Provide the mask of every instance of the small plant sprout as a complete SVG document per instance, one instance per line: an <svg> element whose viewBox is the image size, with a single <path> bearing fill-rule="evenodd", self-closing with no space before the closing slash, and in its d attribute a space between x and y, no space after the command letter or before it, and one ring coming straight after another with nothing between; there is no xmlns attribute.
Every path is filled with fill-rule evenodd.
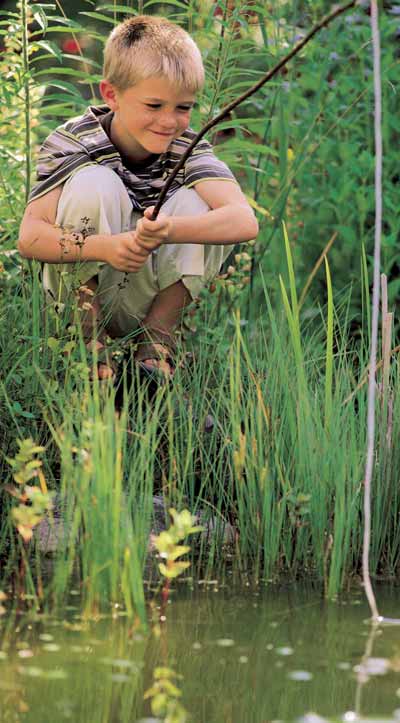
<svg viewBox="0 0 400 723"><path fill-rule="evenodd" d="M167 667L156 667L154 671L154 676L153 685L144 693L144 699L151 699L151 709L154 716L161 717L165 723L186 723L189 715L179 700L182 694L180 689L176 685L174 681L183 677L176 673L171 669Z"/></svg>
<svg viewBox="0 0 400 723"><path fill-rule="evenodd" d="M178 544L182 541L189 535L202 531L204 527L195 525L196 519L187 509L179 513L173 508L169 508L169 512L173 521L168 530L162 531L159 535L154 538L153 543L160 556L164 561L158 564L161 575L166 578L163 586L161 595L162 599L161 613L160 620L165 619L164 614L169 595L170 585L171 579L178 577L182 572L190 566L190 562L177 559L191 550L190 546Z"/></svg>
<svg viewBox="0 0 400 723"><path fill-rule="evenodd" d="M167 529L154 538L154 544L160 556L166 561L159 564L159 569L162 575L170 580L180 575L186 569L190 566L190 561L178 561L178 558L190 551L190 546L177 544L189 535L202 531L204 527L195 525L196 519L187 509L179 513L171 507L169 511L174 523Z"/></svg>

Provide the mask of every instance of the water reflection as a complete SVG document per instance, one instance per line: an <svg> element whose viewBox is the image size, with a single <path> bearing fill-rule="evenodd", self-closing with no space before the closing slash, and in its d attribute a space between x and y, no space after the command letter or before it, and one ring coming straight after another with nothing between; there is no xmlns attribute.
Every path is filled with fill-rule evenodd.
<svg viewBox="0 0 400 723"><path fill-rule="evenodd" d="M370 613L360 593L338 603L324 603L316 591L303 588L255 590L235 594L223 587L216 593L207 585L189 593L180 584L178 592L173 593L159 637L133 630L123 611L94 621L83 621L74 609L63 619L50 616L37 616L18 621L4 618L0 622L0 721L31 721L43 723L67 720L95 723L136 721L153 718L149 700L143 701L144 693L154 685L156 667L164 666L178 676L182 706L191 713L191 721L201 723L264 723L299 720L309 723L326 720L360 720L364 715L379 720L400 720L396 711L400 706L400 630L396 628L371 629L365 622ZM397 592L387 590L378 592L387 612L396 614Z"/></svg>

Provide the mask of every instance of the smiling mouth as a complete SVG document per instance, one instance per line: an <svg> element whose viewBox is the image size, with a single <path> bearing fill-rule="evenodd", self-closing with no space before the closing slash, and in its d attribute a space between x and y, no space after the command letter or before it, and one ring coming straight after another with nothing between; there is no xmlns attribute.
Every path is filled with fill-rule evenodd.
<svg viewBox="0 0 400 723"><path fill-rule="evenodd" d="M175 134L171 133L164 133L153 131L152 131L153 133L162 137L171 137Z"/></svg>

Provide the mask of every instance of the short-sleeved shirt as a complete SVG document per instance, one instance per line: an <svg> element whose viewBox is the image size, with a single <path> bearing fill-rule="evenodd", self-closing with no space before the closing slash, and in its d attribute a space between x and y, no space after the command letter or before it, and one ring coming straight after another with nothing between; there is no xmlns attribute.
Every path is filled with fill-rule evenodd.
<svg viewBox="0 0 400 723"><path fill-rule="evenodd" d="M88 107L84 115L72 119L55 129L47 138L40 149L37 167L37 180L30 194L29 201L38 198L64 182L78 169L97 164L106 166L114 170L124 183L135 210L142 211L147 207L154 205L167 178L195 136L195 132L190 127L178 138L172 142L164 154L151 156L145 164L133 165L121 156L108 135L113 114L107 105ZM193 187L199 182L207 180L224 180L236 182L234 177L228 166L216 157L209 142L203 138L197 145L176 177L167 195L168 199L182 186Z"/></svg>

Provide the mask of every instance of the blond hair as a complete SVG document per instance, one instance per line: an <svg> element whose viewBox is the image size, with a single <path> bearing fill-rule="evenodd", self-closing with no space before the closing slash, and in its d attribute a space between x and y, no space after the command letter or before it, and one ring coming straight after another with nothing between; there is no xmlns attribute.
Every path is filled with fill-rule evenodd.
<svg viewBox="0 0 400 723"><path fill-rule="evenodd" d="M167 19L161 17L141 15L126 20L115 27L108 38L105 47L103 73L104 77L119 90L123 91L141 81L153 76L162 76L177 87L196 94L204 85L204 68L200 52L195 42L187 32Z"/></svg>

